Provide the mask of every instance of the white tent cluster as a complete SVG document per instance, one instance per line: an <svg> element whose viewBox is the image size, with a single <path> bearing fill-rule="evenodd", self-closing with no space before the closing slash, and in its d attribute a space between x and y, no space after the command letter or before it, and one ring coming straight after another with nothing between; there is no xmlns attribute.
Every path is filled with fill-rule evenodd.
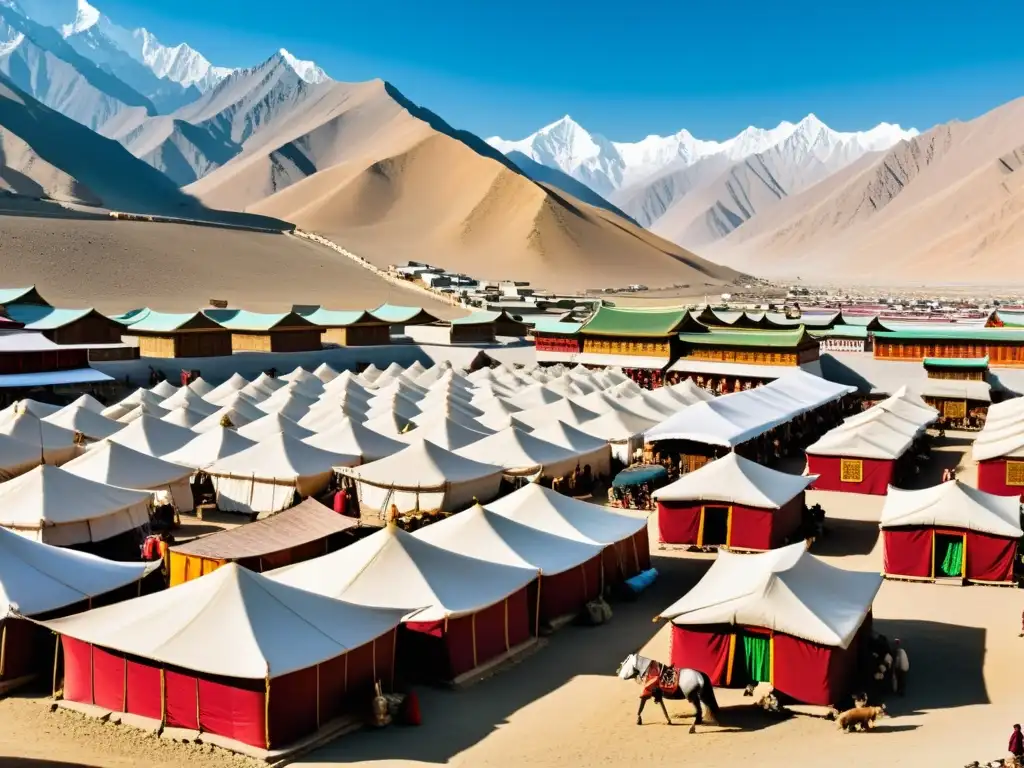
<svg viewBox="0 0 1024 768"><path fill-rule="evenodd" d="M927 405L904 387L891 396L860 413L848 418L807 448L807 454L826 456L839 456L869 459L895 460L902 456L919 436L938 418L938 412Z"/></svg>
<svg viewBox="0 0 1024 768"><path fill-rule="evenodd" d="M1003 457L1010 458L1024 457L1024 398L1015 398L989 406L985 424L976 437L972 449L974 460L981 461Z"/></svg>

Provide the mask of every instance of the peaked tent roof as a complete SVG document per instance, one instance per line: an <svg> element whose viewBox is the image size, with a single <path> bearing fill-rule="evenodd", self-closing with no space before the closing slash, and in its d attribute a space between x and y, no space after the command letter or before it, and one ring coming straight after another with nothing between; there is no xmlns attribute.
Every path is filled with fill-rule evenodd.
<svg viewBox="0 0 1024 768"><path fill-rule="evenodd" d="M803 492L818 476L794 475L769 468L731 452L722 458L713 461L658 490L653 494L653 498L662 501L681 501L685 500L725 502L766 509L778 509Z"/></svg>
<svg viewBox="0 0 1024 768"><path fill-rule="evenodd" d="M488 430L484 432L475 430L449 418L442 417L440 420L432 421L400 436L399 439L408 444L422 440L426 440L447 450L454 451L470 445L494 433L481 424L479 428Z"/></svg>
<svg viewBox="0 0 1024 768"><path fill-rule="evenodd" d="M682 626L721 624L761 627L827 646L846 648L863 622L882 583L882 577L877 573L849 571L834 567L807 553L805 543L801 542L759 554L739 554L720 550L717 558L705 575L686 595L665 610L660 616Z"/></svg>
<svg viewBox="0 0 1024 768"><path fill-rule="evenodd" d="M607 449L608 441L588 433L580 427L575 427L560 421L556 421L537 428L531 432L531 436L538 438L577 452L591 452Z"/></svg>
<svg viewBox="0 0 1024 768"><path fill-rule="evenodd" d="M341 473L378 487L415 490L423 490L443 487L448 483L461 483L496 476L502 473L501 467L476 461L447 450L428 441L419 441L388 457L357 467L338 469Z"/></svg>
<svg viewBox="0 0 1024 768"><path fill-rule="evenodd" d="M173 425L189 429L190 430L208 417L184 406L180 406L161 419L161 420Z"/></svg>
<svg viewBox="0 0 1024 768"><path fill-rule="evenodd" d="M502 430L455 452L458 455L483 461L502 467L506 473L527 474L543 471L553 475L562 475L573 470L585 453L566 448L535 437L513 426Z"/></svg>
<svg viewBox="0 0 1024 768"><path fill-rule="evenodd" d="M42 463L42 458L40 448L0 433L0 481L4 481L23 473Z"/></svg>
<svg viewBox="0 0 1024 768"><path fill-rule="evenodd" d="M149 416L158 419L162 418L170 413L170 410L154 405L144 403L133 407L129 406L113 406L117 408L129 407L128 411L118 416L114 416L105 410L102 415L112 418L116 418L119 423L128 424L144 416Z"/></svg>
<svg viewBox="0 0 1024 768"><path fill-rule="evenodd" d="M579 426L578 430L609 442L622 442L636 435L641 435L657 423L653 420L625 411L613 409L598 417Z"/></svg>
<svg viewBox="0 0 1024 768"><path fill-rule="evenodd" d="M376 533L334 553L272 571L269 576L280 583L359 604L404 609L407 620L434 621L472 614L497 603L524 587L537 577L536 569L511 566L468 557L437 547L390 525Z"/></svg>
<svg viewBox="0 0 1024 768"><path fill-rule="evenodd" d="M570 498L536 483L530 483L518 490L485 506L488 510L526 525L552 534L579 541L608 545L624 540L647 527L647 519L613 512L602 506Z"/></svg>
<svg viewBox="0 0 1024 768"><path fill-rule="evenodd" d="M105 407L99 400L88 394L83 394L63 408L82 407L95 413L100 414Z"/></svg>
<svg viewBox="0 0 1024 768"><path fill-rule="evenodd" d="M167 421L143 415L111 436L107 440L127 447L150 456L158 457L177 450L195 438L196 434L191 429L176 425Z"/></svg>
<svg viewBox="0 0 1024 768"><path fill-rule="evenodd" d="M896 429L880 420L873 420L847 428L834 428L804 450L809 455L831 456L887 460L897 460L910 448L915 438L914 434Z"/></svg>
<svg viewBox="0 0 1024 768"><path fill-rule="evenodd" d="M1001 536L1018 538L1024 535L1020 525L1020 502L1018 496L1001 496L984 492L955 480L935 486L913 491L900 489L890 486L881 513L880 525L882 529L900 526L945 526Z"/></svg>
<svg viewBox="0 0 1024 768"><path fill-rule="evenodd" d="M187 669L210 674L258 680L276 677L332 659L369 642L397 627L401 612L347 604L304 590L292 588L230 562L204 577L153 594L44 623L49 629L82 641Z"/></svg>
<svg viewBox="0 0 1024 768"><path fill-rule="evenodd" d="M561 399L548 405L538 406L515 414L516 420L535 429L549 425L559 421L574 426L579 426L590 420L595 419L601 414L588 409L568 399Z"/></svg>
<svg viewBox="0 0 1024 768"><path fill-rule="evenodd" d="M26 412L20 413L0 424L0 433L4 434L27 444L46 450L57 450L71 448L76 444L75 431L65 428Z"/></svg>
<svg viewBox="0 0 1024 768"><path fill-rule="evenodd" d="M67 406L59 411L43 419L43 421L80 433L88 439L96 441L109 437L125 427L122 423L109 419L90 409L79 406Z"/></svg>
<svg viewBox="0 0 1024 768"><path fill-rule="evenodd" d="M414 533L417 538L449 551L495 563L539 570L542 575L550 576L572 569L601 554L603 546L557 536L519 523L490 511L478 504L471 508L425 527Z"/></svg>
<svg viewBox="0 0 1024 768"><path fill-rule="evenodd" d="M244 388L250 383L246 378L235 372L231 377L211 390L203 397L208 402L217 405L223 405L222 399L231 397Z"/></svg>
<svg viewBox="0 0 1024 768"><path fill-rule="evenodd" d="M14 530L37 531L51 527L99 520L147 503L153 498L149 491L117 487L78 476L62 468L51 465L40 465L28 473L0 484L0 526ZM148 512L142 514L143 519L132 521L138 525L148 522ZM92 540L91 535L84 540Z"/></svg>
<svg viewBox="0 0 1024 768"><path fill-rule="evenodd" d="M158 488L188 477L193 473L192 468L172 463L132 449L117 443L106 440L97 444L81 456L63 465L62 469L83 478L123 488L131 488L143 490Z"/></svg>
<svg viewBox="0 0 1024 768"><path fill-rule="evenodd" d="M225 417L230 421L231 427L236 429L242 427L251 423L254 419L250 418L247 412L234 407L229 407L225 406L212 414L204 418L192 427L193 432L200 434L215 429L223 427L222 422ZM265 414L261 414L258 418L263 418Z"/></svg>
<svg viewBox="0 0 1024 768"><path fill-rule="evenodd" d="M363 463L374 462L403 450L408 446L403 442L393 439L368 428L346 416L340 416L332 428L303 439L307 444L331 452L348 455L359 456Z"/></svg>
<svg viewBox="0 0 1024 768"><path fill-rule="evenodd" d="M334 466L357 464L360 457L329 452L305 443L298 439L285 434L278 434L261 441L249 448L223 458L205 469L209 475L286 481L290 482L302 477L308 477L331 472Z"/></svg>
<svg viewBox="0 0 1024 768"><path fill-rule="evenodd" d="M127 563L115 562L98 556L34 541L0 527L0 619L15 613L26 617L46 613L97 597L137 581L156 568L160 567L160 563Z"/></svg>
<svg viewBox="0 0 1024 768"><path fill-rule="evenodd" d="M312 372L313 375L325 385L336 378L341 374L325 362L321 362Z"/></svg>
<svg viewBox="0 0 1024 768"><path fill-rule="evenodd" d="M176 450L163 456L168 461L197 469L204 469L222 459L252 447L257 443L239 434L236 430L219 426L215 426L208 431L203 432Z"/></svg>
<svg viewBox="0 0 1024 768"><path fill-rule="evenodd" d="M312 431L299 426L296 422L279 413L273 413L253 421L238 429L238 433L253 440L260 441L269 439L279 434L285 434L298 440L304 439L314 435Z"/></svg>

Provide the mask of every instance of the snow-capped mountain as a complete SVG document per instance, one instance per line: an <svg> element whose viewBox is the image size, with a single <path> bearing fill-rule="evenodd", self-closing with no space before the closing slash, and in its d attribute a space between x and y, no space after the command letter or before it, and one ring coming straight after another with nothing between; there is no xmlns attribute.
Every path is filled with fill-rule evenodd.
<svg viewBox="0 0 1024 768"><path fill-rule="evenodd" d="M684 129L671 136L651 135L637 142L615 142L589 132L568 116L517 142L492 136L487 142L499 150L557 170L590 187L643 225L685 246L692 248L725 235L780 199L808 188L868 153L886 150L899 142L917 135L917 131L885 123L863 132L840 132L832 130L812 113L797 123L785 121L770 130L751 126L726 141L700 140Z"/></svg>

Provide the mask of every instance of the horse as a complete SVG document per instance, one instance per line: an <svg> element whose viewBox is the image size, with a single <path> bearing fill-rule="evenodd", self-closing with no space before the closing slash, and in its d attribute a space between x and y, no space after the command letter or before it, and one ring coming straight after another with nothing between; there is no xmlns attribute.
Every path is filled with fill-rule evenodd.
<svg viewBox="0 0 1024 768"><path fill-rule="evenodd" d="M719 709L711 680L706 673L691 668L676 668L634 653L629 655L618 667L617 676L624 681L634 679L643 684L637 716L637 725L642 725L642 713L647 700L651 698L660 705L668 724L672 723L664 702L666 698L675 700L686 699L694 706L696 713L695 721L688 733L695 733L697 725L703 724L705 706L712 722L718 722Z"/></svg>

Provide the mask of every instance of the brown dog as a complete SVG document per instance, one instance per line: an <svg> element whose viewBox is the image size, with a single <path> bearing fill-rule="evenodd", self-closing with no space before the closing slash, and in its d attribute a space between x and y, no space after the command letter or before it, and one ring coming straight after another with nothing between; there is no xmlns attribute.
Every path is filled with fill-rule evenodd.
<svg viewBox="0 0 1024 768"><path fill-rule="evenodd" d="M863 730L867 730L874 726L876 720L886 716L887 714L884 705L877 707L858 707L847 710L838 715L837 722L839 729L853 731L859 727Z"/></svg>

